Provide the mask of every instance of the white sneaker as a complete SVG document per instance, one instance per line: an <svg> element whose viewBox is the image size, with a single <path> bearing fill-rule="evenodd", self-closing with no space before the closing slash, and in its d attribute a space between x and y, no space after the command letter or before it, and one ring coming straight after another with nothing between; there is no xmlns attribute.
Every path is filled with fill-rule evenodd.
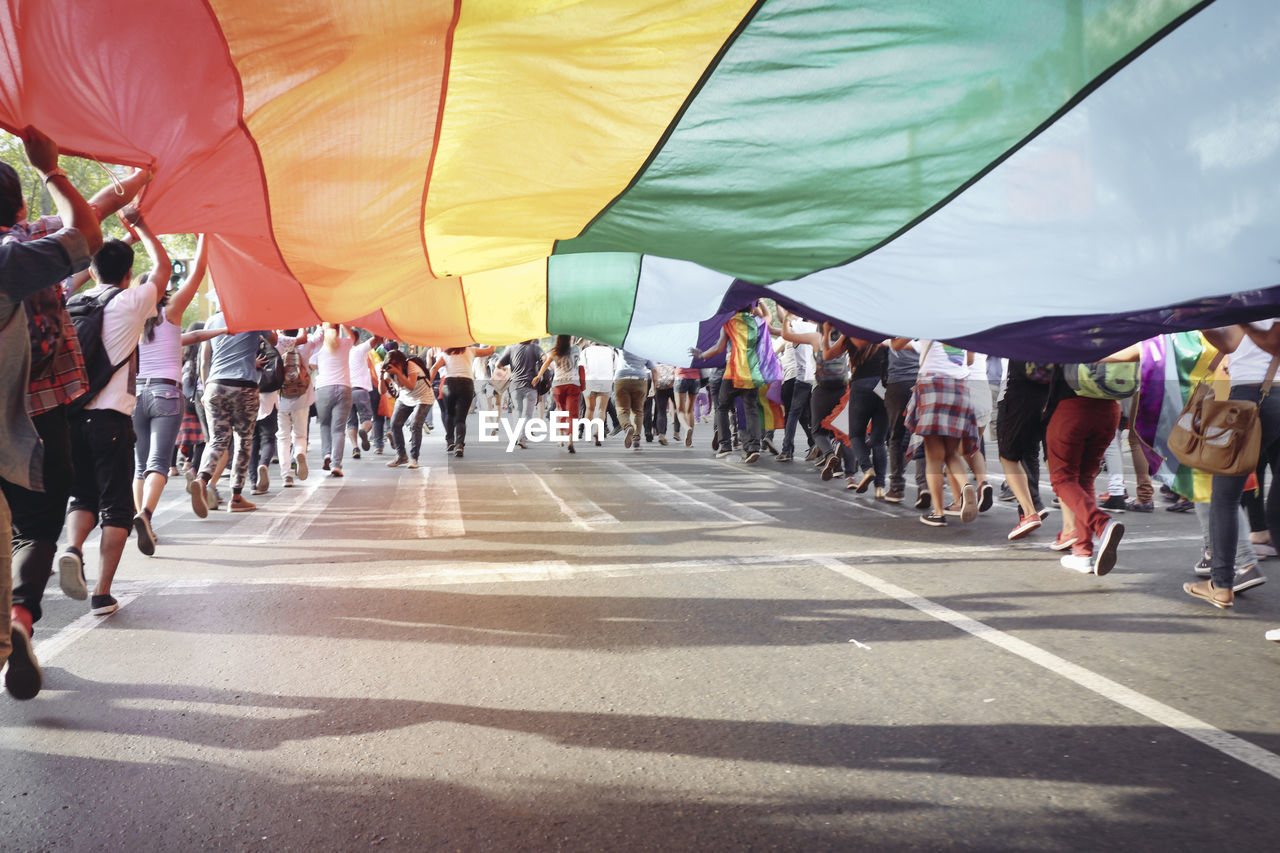
<svg viewBox="0 0 1280 853"><path fill-rule="evenodd" d="M257 488L261 489L261 491L255 491L255 494L265 494L269 488L270 483L269 474L269 467L265 464L261 464L258 468Z"/></svg>
<svg viewBox="0 0 1280 853"><path fill-rule="evenodd" d="M295 457L298 480L306 480L309 475L305 453L299 452Z"/></svg>
<svg viewBox="0 0 1280 853"><path fill-rule="evenodd" d="M63 549L58 558L58 570L60 585L64 594L71 598L78 600L84 600L88 598L88 592L84 572L82 554L76 549L68 545Z"/></svg>
<svg viewBox="0 0 1280 853"><path fill-rule="evenodd" d="M291 488L295 486L295 483L293 474L285 474L283 480L283 488Z"/></svg>
<svg viewBox="0 0 1280 853"><path fill-rule="evenodd" d="M1092 556L1086 556L1070 554L1066 554L1061 558L1060 563L1063 567L1082 573L1090 574L1094 574L1094 561Z"/></svg>
<svg viewBox="0 0 1280 853"><path fill-rule="evenodd" d="M1273 629L1266 632L1265 639L1272 642L1280 643L1280 629Z"/></svg>

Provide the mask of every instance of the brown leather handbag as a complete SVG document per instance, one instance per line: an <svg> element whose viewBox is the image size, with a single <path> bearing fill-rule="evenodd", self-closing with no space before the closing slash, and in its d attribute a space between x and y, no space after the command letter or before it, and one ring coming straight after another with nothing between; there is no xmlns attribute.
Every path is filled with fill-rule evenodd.
<svg viewBox="0 0 1280 853"><path fill-rule="evenodd" d="M1208 380L1198 383L1193 389L1168 438L1168 447L1180 463L1209 473L1228 476L1245 476L1256 469L1261 446L1261 429L1259 405L1249 400L1216 400L1212 378L1223 356L1220 352L1208 366ZM1280 361L1278 354L1272 358L1262 389L1263 400L1268 395Z"/></svg>

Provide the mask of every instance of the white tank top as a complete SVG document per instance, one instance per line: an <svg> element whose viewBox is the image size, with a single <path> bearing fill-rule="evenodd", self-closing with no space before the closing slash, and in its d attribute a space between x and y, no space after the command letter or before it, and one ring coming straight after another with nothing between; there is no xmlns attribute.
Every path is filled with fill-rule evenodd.
<svg viewBox="0 0 1280 853"><path fill-rule="evenodd" d="M445 369L449 377L472 378L472 354L469 349L465 349L461 352L456 354L442 353Z"/></svg>
<svg viewBox="0 0 1280 853"><path fill-rule="evenodd" d="M145 332L139 339L139 356L137 378L142 379L168 379L178 382L181 378L181 328L167 321L162 310L160 320L154 328L154 339L148 342L145 338Z"/></svg>

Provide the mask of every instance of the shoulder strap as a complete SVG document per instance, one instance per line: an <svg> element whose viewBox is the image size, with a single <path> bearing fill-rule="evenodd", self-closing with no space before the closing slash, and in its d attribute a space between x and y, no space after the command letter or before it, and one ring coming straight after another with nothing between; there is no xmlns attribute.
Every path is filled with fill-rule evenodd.
<svg viewBox="0 0 1280 853"><path fill-rule="evenodd" d="M1268 395L1277 372L1277 368L1280 367L1280 352L1272 356L1265 379L1261 388L1263 399Z"/></svg>

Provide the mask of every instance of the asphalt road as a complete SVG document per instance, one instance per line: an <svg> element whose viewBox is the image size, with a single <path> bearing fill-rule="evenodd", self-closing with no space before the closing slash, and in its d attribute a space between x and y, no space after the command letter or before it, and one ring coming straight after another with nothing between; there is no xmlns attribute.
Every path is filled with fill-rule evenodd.
<svg viewBox="0 0 1280 853"><path fill-rule="evenodd" d="M439 430L424 444L422 469L387 469L375 454L348 463L345 480L313 476L292 490L274 484L256 512L195 518L176 482L156 518L159 552L147 559L130 543L117 580L118 614L95 618L52 585L35 637L47 684L36 700L0 702L0 849L7 850L970 850L1273 850L1280 844L1280 646L1263 641L1264 630L1280 626L1280 578L1241 596L1233 612L1220 612L1181 593L1200 551L1194 515L1129 513L1117 570L1102 579L1065 570L1047 548L1056 518L1022 544L1004 540L1015 513L1001 503L973 524L927 529L912 512L821 482L809 465L712 459L702 434L696 447L582 447L573 457L551 444L512 453L473 441L464 460L446 459ZM1280 559L1261 566L1280 576Z"/></svg>

